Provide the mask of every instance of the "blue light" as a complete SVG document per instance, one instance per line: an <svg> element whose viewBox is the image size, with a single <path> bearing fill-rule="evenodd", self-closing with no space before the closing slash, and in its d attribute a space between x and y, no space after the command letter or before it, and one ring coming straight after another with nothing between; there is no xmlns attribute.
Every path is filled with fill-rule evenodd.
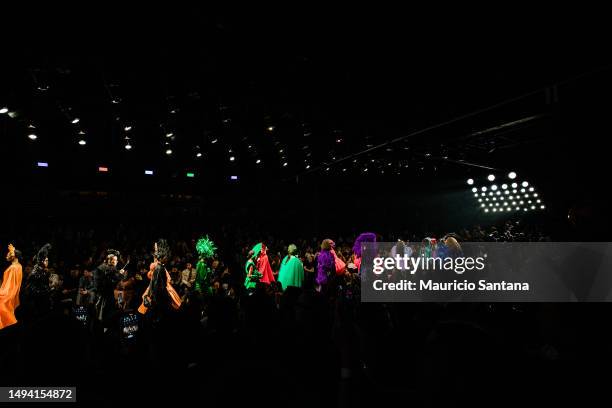
<svg viewBox="0 0 612 408"><path fill-rule="evenodd" d="M37 162L37 166L40 167L46 167L44 168L48 167L48 163L46 162Z"/></svg>

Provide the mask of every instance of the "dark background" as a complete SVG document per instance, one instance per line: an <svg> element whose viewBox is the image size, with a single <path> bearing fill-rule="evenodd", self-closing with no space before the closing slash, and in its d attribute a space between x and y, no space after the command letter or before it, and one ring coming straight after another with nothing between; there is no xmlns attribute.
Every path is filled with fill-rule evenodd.
<svg viewBox="0 0 612 408"><path fill-rule="evenodd" d="M480 213L465 180L471 177L481 184L490 172L502 180L511 169L536 187L548 209L514 217L527 224L543 224L554 239L609 240L608 146L611 79L607 13L551 8L539 11L514 4L494 10L409 7L405 9L299 6L283 9L254 8L219 12L188 6L104 4L83 7L50 5L4 9L0 66L0 104L18 112L16 119L0 114L0 170L2 175L0 244L28 239L41 242L66 230L110 230L116 225L136 231L153 231L150 241L168 231L200 234L225 228L258 236L295 237L353 236L365 230L419 236L444 233L466 225L497 223L506 217ZM354 399L392 403L435 399L453 406L457 394L470 404L475 396L490 401L526 401L536 392L541 400L579 401L606 390L601 370L608 366L610 354L606 304L522 305L459 304L456 308L376 305L365 312L370 380L355 384ZM201 400L249 402L252 396L240 393L246 377L282 379L281 386L320 383L331 406L336 400L337 358L326 325L297 337L308 352L291 361L281 351L294 345L282 325L262 337L284 346L252 359L245 358L245 341L220 337L196 345L202 363L196 372L173 378L169 373L136 369L124 377L120 367L88 377L77 370L83 356L69 352L36 361L40 371L19 373L34 382L80 380L84 401L156 400L168 384L199 390L204 382L219 392L201 393ZM44 334L54 333L51 344L65 351L86 344L66 327L53 325ZM453 327L466 316L482 322L495 334L495 342L469 327ZM276 386L254 399L284 404L287 397ZM31 349L44 350L29 357L47 354L44 336L31 336ZM549 342L562 351L561 360L541 358ZM167 132L173 131L172 156L164 155ZM133 150L124 150L127 124ZM79 131L85 132L87 146L78 146ZM160 396L190 398L178 391ZM38 140L27 139L33 124ZM37 161L49 162L49 168L35 168ZM101 164L111 169L106 174L96 172ZM155 170L154 177L142 174L148 168ZM237 159L229 162L229 148ZM69 122L79 116L77 127Z"/></svg>
<svg viewBox="0 0 612 408"><path fill-rule="evenodd" d="M611 61L605 50L606 28L593 14L509 10L480 17L468 9L459 12L414 8L407 11L305 8L298 13L263 9L229 13L194 8L125 8L109 4L92 10L67 7L7 12L9 32L0 77L0 104L18 112L18 118L0 117L5 198L1 200L9 239L14 239L23 223L41 220L96 222L102 217L125 221L182 223L196 218L204 227L223 224L228 218L237 225L255 223L273 232L330 233L334 231L389 230L439 231L501 219L478 211L464 182L468 177L481 181L491 172L499 179L512 169L540 191L548 208L537 219L563 230L572 207L599 226L607 224L605 184ZM134 149L124 150L125 136L129 136ZM35 168L37 161L49 162L49 168ZM110 167L109 174L97 173L98 166ZM25 137L34 130L39 138L34 142ZM155 176L144 176L143 169L154 169ZM174 155L164 155L169 141ZM88 141L85 147L75 143L82 137Z"/></svg>

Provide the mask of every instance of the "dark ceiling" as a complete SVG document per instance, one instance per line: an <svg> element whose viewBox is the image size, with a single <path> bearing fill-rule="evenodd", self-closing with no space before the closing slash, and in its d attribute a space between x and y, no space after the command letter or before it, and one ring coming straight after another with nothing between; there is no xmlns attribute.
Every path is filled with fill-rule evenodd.
<svg viewBox="0 0 612 408"><path fill-rule="evenodd" d="M47 162L60 179L95 177L98 166L107 166L113 175L144 177L144 169L151 169L160 180L183 178L190 171L199 179L224 180L235 174L242 180L258 178L291 180L297 177L320 177L327 174L367 177L409 174L439 174L462 178L494 169L534 171L534 164L527 156L540 157L553 140L571 143L558 121L564 108L576 113L581 105L571 98L583 98L589 79L609 85L608 56L596 50L603 37L594 24L578 34L566 31L564 22L547 16L518 19L442 17L432 11L398 14L391 11L350 13L290 12L284 15L251 12L214 14L194 9L125 10L108 8L96 11L76 10L73 15L27 14L16 23L30 35L7 42L0 78L0 104L19 116L0 115L0 132L7 148L18 150L3 162L13 170L32 172L37 161ZM36 134L35 142L27 137Z"/></svg>

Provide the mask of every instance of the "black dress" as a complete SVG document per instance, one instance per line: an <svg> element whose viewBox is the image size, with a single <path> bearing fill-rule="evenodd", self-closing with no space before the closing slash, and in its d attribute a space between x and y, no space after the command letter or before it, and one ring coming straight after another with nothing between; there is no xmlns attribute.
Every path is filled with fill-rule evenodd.
<svg viewBox="0 0 612 408"><path fill-rule="evenodd" d="M24 305L26 305L28 318L37 318L48 313L51 307L50 296L49 273L45 268L38 264L36 264L27 278L24 290Z"/></svg>
<svg viewBox="0 0 612 408"><path fill-rule="evenodd" d="M96 312L96 319L102 322L104 327L110 327L112 319L117 316L118 308L115 301L114 294L114 290L123 277L117 270L116 267L105 264L100 264L94 273L94 290L96 294L96 302L95 306Z"/></svg>

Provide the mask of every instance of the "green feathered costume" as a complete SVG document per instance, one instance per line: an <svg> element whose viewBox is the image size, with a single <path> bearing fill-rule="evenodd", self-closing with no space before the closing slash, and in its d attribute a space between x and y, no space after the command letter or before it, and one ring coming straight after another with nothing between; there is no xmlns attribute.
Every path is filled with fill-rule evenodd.
<svg viewBox="0 0 612 408"><path fill-rule="evenodd" d="M212 269L207 265L206 261L215 256L217 248L213 242L207 236L199 239L196 245L196 249L199 255L199 259L197 263L196 268L195 291L205 294L210 294L212 290L211 282L212 278Z"/></svg>
<svg viewBox="0 0 612 408"><path fill-rule="evenodd" d="M256 263L255 262L259 256L261 252L263 243L259 243L254 246L250 252L254 253L248 258L245 267L245 280L244 285L246 289L254 289L256 286L256 284L262 276L262 274L258 272ZM251 276L249 278L249 272L251 272Z"/></svg>

